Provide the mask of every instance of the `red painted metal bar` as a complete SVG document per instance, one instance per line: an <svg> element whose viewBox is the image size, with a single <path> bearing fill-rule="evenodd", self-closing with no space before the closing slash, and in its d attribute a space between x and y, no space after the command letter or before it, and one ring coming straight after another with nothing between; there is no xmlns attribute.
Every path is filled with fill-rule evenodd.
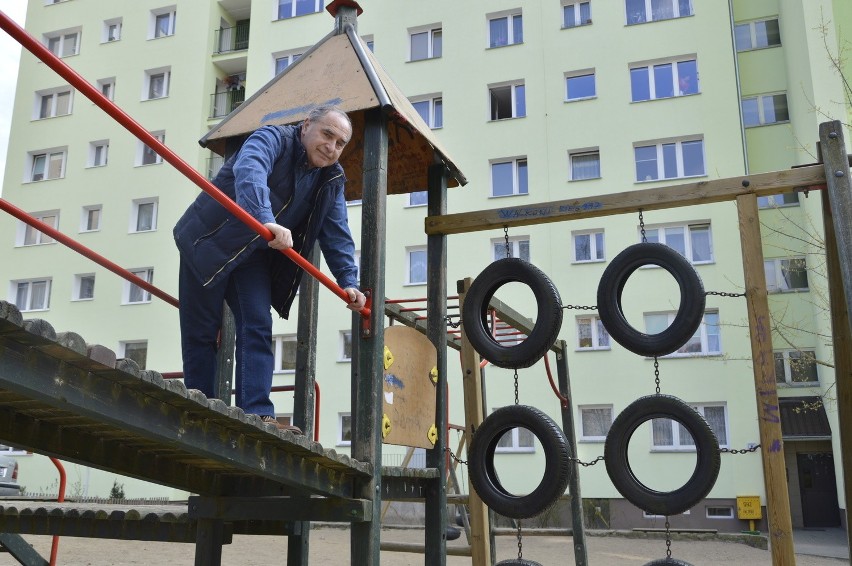
<svg viewBox="0 0 852 566"><path fill-rule="evenodd" d="M60 460L53 457L50 457L51 462L55 465L59 474L59 487L58 491L57 502L63 502L64 500L67 480L67 476L63 465ZM58 552L59 539L59 535L54 535L52 539L51 551L49 565L51 566L55 566Z"/></svg>
<svg viewBox="0 0 852 566"><path fill-rule="evenodd" d="M207 193L241 221L268 241L273 239L271 232L258 221L235 203L203 176L120 108L107 98L102 93L4 13L0 10L0 27L14 39L73 86L115 120L163 158L197 186ZM280 250L303 269L346 302L350 303L348 294L334 282L293 249ZM370 310L365 307L359 312L365 318L370 316Z"/></svg>
<svg viewBox="0 0 852 566"><path fill-rule="evenodd" d="M8 213L22 221L36 228L40 231L107 269L176 307L179 306L178 300L158 288L79 243L45 223L34 218L21 209L0 197L0 209Z"/></svg>

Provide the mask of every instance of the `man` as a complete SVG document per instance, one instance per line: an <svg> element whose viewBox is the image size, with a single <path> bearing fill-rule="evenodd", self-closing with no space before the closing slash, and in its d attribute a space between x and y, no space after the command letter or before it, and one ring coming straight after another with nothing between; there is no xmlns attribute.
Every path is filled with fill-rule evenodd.
<svg viewBox="0 0 852 566"><path fill-rule="evenodd" d="M337 159L353 134L349 116L333 106L316 107L301 124L286 126L265 126L252 133L235 156L228 160L212 182L269 230L274 237L268 243L203 191L175 225L174 236L180 252L179 292L184 381L187 388L198 389L209 397L215 397L217 339L225 300L234 314L236 326L236 406L282 428L301 434L299 428L278 424L270 397L274 364L271 337L272 322L270 306L286 319L304 271L278 250L294 247L302 256L310 252L318 240L325 259L337 281L351 299L348 308L359 311L365 304L365 297L357 288L357 267L354 261L354 243L348 227L344 192L345 175Z"/></svg>

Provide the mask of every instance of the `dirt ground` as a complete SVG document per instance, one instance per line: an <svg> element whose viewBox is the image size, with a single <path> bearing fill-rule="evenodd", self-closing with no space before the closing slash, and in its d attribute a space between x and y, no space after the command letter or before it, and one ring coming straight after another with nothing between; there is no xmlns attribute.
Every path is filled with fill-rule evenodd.
<svg viewBox="0 0 852 566"><path fill-rule="evenodd" d="M122 565L147 565L190 566L194 564L194 545L64 537L59 540L57 564L65 566ZM771 566L771 552L736 543L708 541L672 541L672 556L696 566L724 565ZM652 560L665 557L665 542L658 540L643 540L609 537L587 537L589 566L643 566ZM287 541L285 537L236 536L232 544L223 548L223 564L237 566L268 566L286 564ZM349 565L349 530L319 527L312 530L310 538L310 563L317 565ZM523 558L540 562L542 566L575 565L572 542L569 537L529 537L524 537ZM422 555L382 551L382 566L424 566ZM398 542L423 542L422 532L396 529L383 532L382 540ZM838 566L850 563L846 560L797 555L797 566ZM498 561L517 557L517 539L502 535L498 540ZM27 535L25 539L45 558L49 558L52 537ZM451 556L447 557L447 566L470 565L470 558ZM0 565L17 565L16 561L7 554L0 554ZM464 545L463 537L449 545Z"/></svg>

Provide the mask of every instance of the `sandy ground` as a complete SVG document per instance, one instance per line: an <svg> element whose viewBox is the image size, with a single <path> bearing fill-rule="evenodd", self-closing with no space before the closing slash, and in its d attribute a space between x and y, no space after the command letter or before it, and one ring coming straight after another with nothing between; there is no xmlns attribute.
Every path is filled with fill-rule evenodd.
<svg viewBox="0 0 852 566"><path fill-rule="evenodd" d="M159 543L64 537L60 539L57 564L71 566L106 565L157 565L180 566L194 564L194 544ZM771 566L771 552L735 543L708 541L673 541L672 556L696 566L724 565ZM649 561L665 557L665 542L658 540L643 540L609 537L587 537L589 566L643 566ZM232 544L223 547L223 565L268 566L286 564L287 541L285 537L237 536ZM310 561L312 565L349 565L349 531L337 528L316 528L311 532ZM539 562L544 566L575 565L572 542L569 537L528 537L524 538L523 558ZM419 566L425 563L422 555L391 552L382 552L381 565L386 566ZM423 542L422 533L410 530L386 530L381 540L400 542ZM850 563L846 560L797 555L797 566L838 566ZM498 540L498 561L517 557L517 539L502 535ZM51 537L27 535L25 539L46 558L50 556ZM470 558L451 556L447 557L447 566L470 565ZM17 565L17 561L7 554L0 554L0 565ZM449 545L464 544L463 536Z"/></svg>

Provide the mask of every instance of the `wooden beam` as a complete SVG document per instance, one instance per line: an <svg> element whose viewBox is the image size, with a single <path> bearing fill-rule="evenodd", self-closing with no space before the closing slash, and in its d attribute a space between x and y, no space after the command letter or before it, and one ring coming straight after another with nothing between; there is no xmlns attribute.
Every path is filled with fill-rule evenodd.
<svg viewBox="0 0 852 566"><path fill-rule="evenodd" d="M771 339L771 329L756 195L739 195L737 201L747 304L757 408L759 433L765 485L767 513L773 565L794 566L796 563L792 533L792 527L774 363Z"/></svg>
<svg viewBox="0 0 852 566"><path fill-rule="evenodd" d="M813 165L799 168L740 177L698 182L580 198L438 216L428 216L425 220L425 230L427 234L454 234L510 227L515 227L628 213L703 204L731 201L743 195L765 196L805 189L815 190L824 188L826 180L822 165Z"/></svg>

